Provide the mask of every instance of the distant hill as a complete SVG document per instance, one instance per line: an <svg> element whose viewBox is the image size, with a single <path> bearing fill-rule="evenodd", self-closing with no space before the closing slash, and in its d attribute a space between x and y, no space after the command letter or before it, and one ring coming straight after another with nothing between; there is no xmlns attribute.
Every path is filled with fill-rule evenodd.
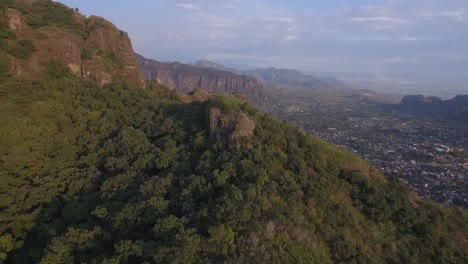
<svg viewBox="0 0 468 264"><path fill-rule="evenodd" d="M243 71L244 74L248 75L253 76L267 83L277 84L284 85L305 87L312 88L322 88L331 87L336 88L345 87L344 83L335 78L330 77L324 78L320 78L309 75L304 74L298 71L289 69L278 69L272 67L260 69Z"/></svg>
<svg viewBox="0 0 468 264"><path fill-rule="evenodd" d="M260 100L263 96L264 89L262 84L254 78L249 76L235 74L224 70L216 69L214 64L208 64L214 67L196 66L174 62L175 63L167 63L159 62L155 60L147 59L140 55L137 55L140 67L144 75L147 80L155 80L169 88L185 93L191 92L198 88L210 93L226 94L226 93L246 96L254 102ZM199 62L198 65L208 65L203 62Z"/></svg>
<svg viewBox="0 0 468 264"><path fill-rule="evenodd" d="M231 68L228 68L220 64L207 60L199 60L194 63L194 66L205 68L211 68L231 72L236 74L252 76L256 78L260 81L268 84L312 88L345 88L346 84L334 77L325 77L321 78L310 75L304 74L296 70L286 69L279 69L271 67L269 68L263 68L247 70L239 70Z"/></svg>
<svg viewBox="0 0 468 264"><path fill-rule="evenodd" d="M437 97L431 96L426 97L422 95L408 95L403 98L399 104L389 106L389 109L418 115L434 115L443 116L468 122L468 95L459 95L451 99L443 101L443 100Z"/></svg>
<svg viewBox="0 0 468 264"><path fill-rule="evenodd" d="M229 71L235 73L238 71L234 69L232 69L226 68L226 67L220 64L207 60L197 60L193 65L197 67L206 68L211 68L223 71Z"/></svg>

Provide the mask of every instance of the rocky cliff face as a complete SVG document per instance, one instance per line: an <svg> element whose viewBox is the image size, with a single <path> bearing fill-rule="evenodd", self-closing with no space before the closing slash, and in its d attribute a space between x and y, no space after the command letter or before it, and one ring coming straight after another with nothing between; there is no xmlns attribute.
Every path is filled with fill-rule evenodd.
<svg viewBox="0 0 468 264"><path fill-rule="evenodd" d="M147 80L155 80L171 89L186 93L193 92L196 88L200 88L209 93L217 93L221 94L226 93L242 95L247 97L254 102L260 100L264 97L263 86L255 78L246 76L238 75L232 73L211 68L202 68L180 63L164 63L147 59L139 55L137 55L143 74Z"/></svg>
<svg viewBox="0 0 468 264"><path fill-rule="evenodd" d="M7 45L12 49L21 41L31 43L33 48L30 55L21 57L9 53L8 57L9 67L12 73L27 78L38 78L44 71L48 62L56 61L65 65L75 74L94 80L103 85L110 82L116 77L123 78L133 85L144 86L144 80L140 72L132 47L131 42L126 33L120 30L113 24L101 18L93 16L86 18L75 10L54 2L45 0L39 1L21 0L19 1L9 1L14 4L1 6L4 10L0 10L0 23L6 24L9 31L13 32L14 38L7 41Z"/></svg>

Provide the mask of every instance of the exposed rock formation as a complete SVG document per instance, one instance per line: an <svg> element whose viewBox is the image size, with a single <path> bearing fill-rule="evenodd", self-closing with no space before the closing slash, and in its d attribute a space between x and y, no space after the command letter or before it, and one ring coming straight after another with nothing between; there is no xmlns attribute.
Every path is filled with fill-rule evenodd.
<svg viewBox="0 0 468 264"><path fill-rule="evenodd" d="M131 42L126 32L120 30L113 24L99 17L91 16L87 22L87 31L89 34L86 44L98 51L97 57L99 57L99 53L109 54L110 58L116 64L118 74L134 84L142 85L144 82L143 76L141 74L132 46ZM88 74L93 72L91 68L88 72L85 66L84 73ZM93 65L93 62L86 64L89 65Z"/></svg>
<svg viewBox="0 0 468 264"><path fill-rule="evenodd" d="M202 89L201 88L197 88L191 93L189 93L190 97L191 95L193 99L199 101L205 101L213 97L213 95L208 93Z"/></svg>
<svg viewBox="0 0 468 264"><path fill-rule="evenodd" d="M120 30L113 24L101 18L93 16L88 19L75 10L62 6L60 7L69 14L74 24L74 29L58 24L47 24L42 26L32 25L25 14L16 9L8 8L2 14L0 10L0 22L6 23L11 31L16 35L16 39L9 40L9 45L14 46L20 40L26 40L31 42L35 48L34 52L26 59L20 59L10 55L8 57L10 69L14 74L28 78L38 78L43 72L47 63L52 60L65 64L75 74L94 80L103 85L112 81L116 77L123 78L133 85L144 86L144 79L141 74L132 47L131 42L126 33ZM17 3L34 6L35 1L29 0L17 1ZM61 5L61 4L49 2L53 5Z"/></svg>
<svg viewBox="0 0 468 264"><path fill-rule="evenodd" d="M224 113L221 109L216 107L211 107L208 113L208 120L211 136L220 141L227 138L227 143L230 148L235 148L239 150L245 148L252 148L252 144L248 141L254 136L254 131L256 126L254 121L251 120L246 114L242 113Z"/></svg>
<svg viewBox="0 0 468 264"><path fill-rule="evenodd" d="M151 80L155 80L171 89L186 93L193 92L196 88L200 88L209 93L226 93L242 95L247 97L254 102L263 98L263 86L253 77L237 75L230 72L223 71L212 68L202 68L190 65L178 63L164 63L153 60L147 59L139 55L137 55L141 68L146 79Z"/></svg>
<svg viewBox="0 0 468 264"><path fill-rule="evenodd" d="M197 88L192 92L187 94L185 93L177 92L177 96L180 101L186 103L190 103L194 101L198 101L203 102L207 100L211 99L216 95L208 93L199 88Z"/></svg>

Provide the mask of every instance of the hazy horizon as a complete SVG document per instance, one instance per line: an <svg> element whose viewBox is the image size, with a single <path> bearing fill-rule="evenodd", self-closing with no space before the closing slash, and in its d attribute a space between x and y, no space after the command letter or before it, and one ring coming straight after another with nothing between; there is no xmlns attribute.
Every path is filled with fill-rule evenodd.
<svg viewBox="0 0 468 264"><path fill-rule="evenodd" d="M306 73L325 72L340 78L340 73L350 76L365 76L371 80L396 80L389 85L398 86L406 82L416 86L419 92L427 94L437 92L437 86L446 84L445 90L454 87L459 91L468 90L468 45L468 1L416 0L411 2L399 0L384 0L372 1L366 0L340 1L294 1L232 0L218 1L206 0L184 1L122 1L60 0L71 7L77 7L86 15L96 15L105 17L130 34L135 51L149 58L164 61L177 61L189 63L202 58L226 65L248 65L254 67L271 67L296 69ZM435 87L425 89L428 84Z"/></svg>

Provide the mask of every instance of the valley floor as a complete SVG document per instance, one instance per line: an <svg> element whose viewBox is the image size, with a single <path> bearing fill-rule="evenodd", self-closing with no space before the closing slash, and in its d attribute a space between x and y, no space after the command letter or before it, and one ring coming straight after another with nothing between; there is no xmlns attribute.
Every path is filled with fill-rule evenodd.
<svg viewBox="0 0 468 264"><path fill-rule="evenodd" d="M425 118L385 111L379 106L395 99L391 97L386 98L356 90L311 90L281 87L273 91L267 110L280 118L291 122L301 127L322 139L339 145L361 156L378 167L387 175L398 179L406 184L414 191L423 197L432 199L443 204L468 208L468 148L468 125L434 118Z"/></svg>

